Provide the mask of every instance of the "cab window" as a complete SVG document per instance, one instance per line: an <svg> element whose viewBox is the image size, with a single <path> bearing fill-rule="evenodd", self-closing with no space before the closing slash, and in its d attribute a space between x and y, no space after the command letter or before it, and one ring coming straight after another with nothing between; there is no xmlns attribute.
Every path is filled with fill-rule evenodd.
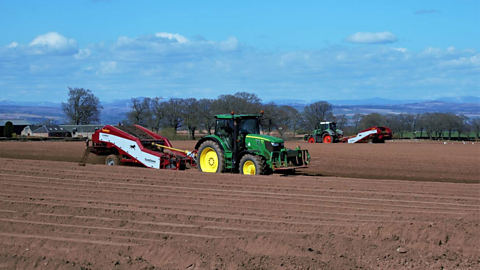
<svg viewBox="0 0 480 270"><path fill-rule="evenodd" d="M217 119L215 129L215 134L219 135L224 134L232 134L233 132L233 120L231 119Z"/></svg>
<svg viewBox="0 0 480 270"><path fill-rule="evenodd" d="M239 129L239 133L242 134L259 134L259 127L258 120L255 118L252 118L248 119L244 119L240 120Z"/></svg>

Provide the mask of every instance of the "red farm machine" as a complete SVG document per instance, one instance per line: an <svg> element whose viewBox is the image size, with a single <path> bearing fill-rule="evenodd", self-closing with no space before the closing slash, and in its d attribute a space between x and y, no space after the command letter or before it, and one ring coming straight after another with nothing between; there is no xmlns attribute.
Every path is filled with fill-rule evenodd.
<svg viewBox="0 0 480 270"><path fill-rule="evenodd" d="M392 130L387 127L372 127L362 131L355 135L347 137L344 137L341 142L346 143L384 143L386 139L387 140L393 139L392 138L392 134L393 136Z"/></svg>
<svg viewBox="0 0 480 270"><path fill-rule="evenodd" d="M392 139L392 132L390 128L384 127L372 127L364 130L353 136L344 137L344 132L336 127L336 122L321 122L319 128L314 130L313 134L308 134L304 135L304 140L310 143L363 143L367 142L376 143L383 143L387 140Z"/></svg>
<svg viewBox="0 0 480 270"><path fill-rule="evenodd" d="M174 148L168 139L153 132L139 125L123 125L115 126L107 125L96 131L92 136L92 140L87 142L87 147L79 165L84 165L89 153L93 153L99 155L107 156L106 161L106 165L118 165L121 163L130 163L142 165L149 168L164 169L181 170L185 169L186 164L197 166L194 158L195 153Z"/></svg>

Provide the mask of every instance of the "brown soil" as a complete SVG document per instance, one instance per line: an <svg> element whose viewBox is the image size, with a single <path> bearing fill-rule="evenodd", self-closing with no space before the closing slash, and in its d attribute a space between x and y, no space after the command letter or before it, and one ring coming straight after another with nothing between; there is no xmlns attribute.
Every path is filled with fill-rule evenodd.
<svg viewBox="0 0 480 270"><path fill-rule="evenodd" d="M358 178L446 182L473 183L479 183L480 167L480 143L474 144L470 143L465 144L458 142L445 145L441 142L411 142L407 141L397 142L388 142L384 144L309 144L303 141L298 143L302 149L308 149L313 160L307 169L298 170L298 174L318 176L328 176ZM75 162L79 162L85 148L85 142L1 142L0 147L0 158L9 158L43 160ZM173 146L180 149L193 150L196 142L192 141L173 141ZM91 164L104 164L106 157L98 157L94 155L90 155L87 162ZM293 148L298 145L294 142L287 142L285 146Z"/></svg>
<svg viewBox="0 0 480 270"><path fill-rule="evenodd" d="M478 184L430 182L432 181L473 182L478 181L479 149L477 145L460 145L392 143L381 145L300 145L310 150L313 159L312 166L300 173L317 176L296 175L288 178L280 175L248 177L229 174L203 174L195 170L179 171L158 170L135 167L113 167L93 164L103 163L103 158L91 157L86 167L76 165L85 146L77 143L36 143L0 143L0 268L15 269L47 268L52 269L132 269L144 268L181 269L349 269L357 268L396 269L410 268L421 269L478 269L480 265L480 189ZM192 149L194 142L174 142L175 147ZM358 178L331 177L318 175L344 175ZM401 181L394 178L427 181ZM367 179L362 178L384 178L389 180ZM460 171L451 171L458 166Z"/></svg>

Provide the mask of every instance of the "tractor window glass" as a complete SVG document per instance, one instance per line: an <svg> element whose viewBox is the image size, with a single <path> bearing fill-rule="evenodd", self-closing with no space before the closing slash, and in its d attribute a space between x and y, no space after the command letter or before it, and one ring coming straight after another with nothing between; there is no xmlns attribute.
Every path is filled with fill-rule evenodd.
<svg viewBox="0 0 480 270"><path fill-rule="evenodd" d="M253 118L249 119L243 119L240 121L239 132L239 133L244 134L259 134L259 126L258 121L256 118Z"/></svg>
<svg viewBox="0 0 480 270"><path fill-rule="evenodd" d="M233 133L233 120L227 119L220 119L216 121L215 133L218 135L223 134L229 134Z"/></svg>
<svg viewBox="0 0 480 270"><path fill-rule="evenodd" d="M336 130L336 124L335 123L331 123L331 128L332 130Z"/></svg>

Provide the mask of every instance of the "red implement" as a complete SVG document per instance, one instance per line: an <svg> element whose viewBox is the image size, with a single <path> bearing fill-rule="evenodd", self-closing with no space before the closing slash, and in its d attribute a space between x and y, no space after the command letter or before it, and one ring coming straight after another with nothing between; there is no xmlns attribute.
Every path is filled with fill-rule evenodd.
<svg viewBox="0 0 480 270"><path fill-rule="evenodd" d="M97 131L92 135L91 146L87 140L87 149L85 155L91 152L97 155L103 155L107 156L106 165L118 165L121 163L133 163L140 164L146 167L160 169L169 169L178 170L184 169L187 163L193 166L197 166L194 158L196 153L173 148L170 142L167 138L153 132L139 125L123 125L115 126L107 125ZM79 164L85 165L86 156Z"/></svg>

